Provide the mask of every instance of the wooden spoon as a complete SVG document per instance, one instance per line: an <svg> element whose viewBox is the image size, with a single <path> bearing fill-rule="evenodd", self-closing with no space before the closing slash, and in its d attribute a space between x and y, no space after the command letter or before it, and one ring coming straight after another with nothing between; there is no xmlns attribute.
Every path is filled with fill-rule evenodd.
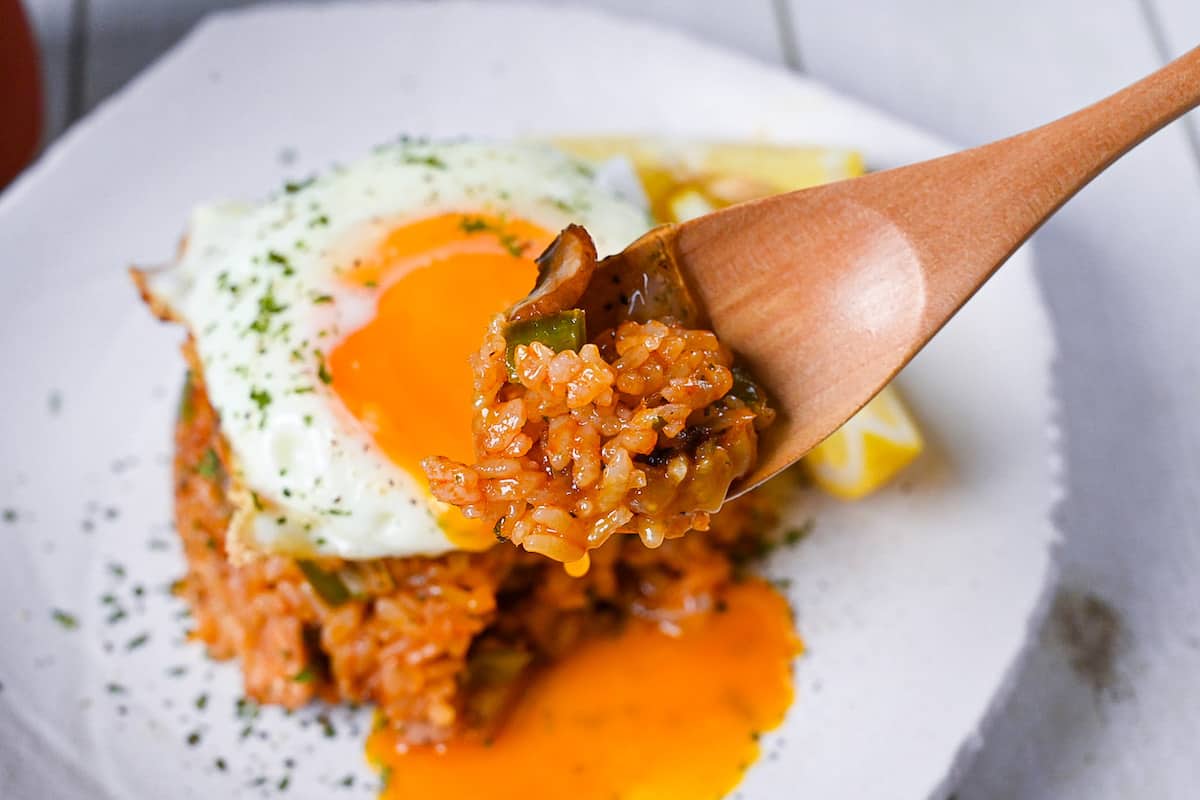
<svg viewBox="0 0 1200 800"><path fill-rule="evenodd" d="M757 467L734 486L729 497L745 492L796 461L851 417L891 380L1005 261L1060 206L1119 157L1160 128L1200 104L1200 51L1199 47L1133 85L1085 109L1029 132L950 156L845 181L744 203L680 224L661 226L641 237L612 260L654 271L677 270L721 340L733 349L771 393L781 417L764 435Z"/></svg>

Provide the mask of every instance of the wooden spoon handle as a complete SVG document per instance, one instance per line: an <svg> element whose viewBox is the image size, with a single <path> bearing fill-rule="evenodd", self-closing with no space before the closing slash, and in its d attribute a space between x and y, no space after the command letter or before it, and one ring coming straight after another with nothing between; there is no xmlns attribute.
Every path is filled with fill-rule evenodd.
<svg viewBox="0 0 1200 800"><path fill-rule="evenodd" d="M1069 148L1073 167L1084 184L1126 152L1169 123L1200 105L1200 47L1197 47L1141 80L1082 110L1016 138L1027 141L1029 147Z"/></svg>
<svg viewBox="0 0 1200 800"><path fill-rule="evenodd" d="M1134 84L1086 108L1026 133L930 162L881 173L866 179L878 182L871 205L897 223L919 246L930 290L924 314L927 335L932 335L1049 216L1108 166L1147 137L1200 104L1200 51L1198 47Z"/></svg>
<svg viewBox="0 0 1200 800"><path fill-rule="evenodd" d="M637 245L657 253L670 241L686 275L709 270L724 277L700 293L702 305L723 320L748 302L762 307L761 314L738 316L750 326L778 319L790 297L765 285L783 279L812 281L814 267L847 274L857 262L878 262L878 266L863 270L858 291L864 298L880 300L870 308L878 317L889 296L921 299L910 326L896 335L903 351L896 363L905 363L1051 214L1121 155L1170 122L1200 104L1200 51L1198 47L1138 82L1093 105L1026 133L934 160L871 174L854 180L776 196L726 209L643 238ZM822 254L837 250L845 263L822 264ZM733 342L752 331L721 330ZM778 295L780 309L769 308L772 296ZM808 306L805 313L821 313Z"/></svg>

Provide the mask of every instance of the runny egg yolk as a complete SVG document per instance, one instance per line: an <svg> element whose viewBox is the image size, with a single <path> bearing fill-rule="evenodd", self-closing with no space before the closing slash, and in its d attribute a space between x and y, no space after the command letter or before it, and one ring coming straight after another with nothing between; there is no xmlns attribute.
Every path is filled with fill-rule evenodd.
<svg viewBox="0 0 1200 800"><path fill-rule="evenodd" d="M759 753L758 735L780 724L792 699L791 661L800 649L786 600L763 580L748 580L731 588L724 611L715 612L672 638L645 621L634 621L615 637L594 639L535 677L494 740L487 743L452 743L442 748L402 748L388 728L372 733L367 745L368 759L383 768L386 779L383 800L437 796L441 800L559 800L711 800L730 791Z"/></svg>
<svg viewBox="0 0 1200 800"><path fill-rule="evenodd" d="M466 462L474 461L471 435L472 379L468 359L477 349L491 318L527 294L536 279L535 257L551 242L553 235L528 221L483 214L448 213L426 218L392 229L370 252L355 258L353 268L342 277L352 285L379 291L375 316L331 350L327 363L333 387L348 410L367 427L377 444L393 462L424 482L419 460L435 454ZM495 538L452 508L441 519L448 535L460 546L493 542Z"/></svg>

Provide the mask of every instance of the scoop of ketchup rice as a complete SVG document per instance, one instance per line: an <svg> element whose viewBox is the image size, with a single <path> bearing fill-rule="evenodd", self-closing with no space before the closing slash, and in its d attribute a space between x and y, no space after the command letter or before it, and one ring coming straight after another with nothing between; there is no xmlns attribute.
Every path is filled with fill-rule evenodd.
<svg viewBox="0 0 1200 800"><path fill-rule="evenodd" d="M0 117L6 121L0 127L0 189L7 185L29 162L36 152L41 133L42 119L41 83L36 51L30 29L20 0L0 0Z"/></svg>

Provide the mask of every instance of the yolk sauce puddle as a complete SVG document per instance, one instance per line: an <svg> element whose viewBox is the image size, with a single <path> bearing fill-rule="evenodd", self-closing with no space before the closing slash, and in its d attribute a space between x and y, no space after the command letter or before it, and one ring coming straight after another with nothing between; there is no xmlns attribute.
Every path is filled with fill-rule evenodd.
<svg viewBox="0 0 1200 800"><path fill-rule="evenodd" d="M729 589L726 611L711 614L677 638L666 635L649 623L636 620L615 636L594 639L535 677L492 743L452 743L442 748L403 748L389 729L375 731L367 741L368 758L388 776L383 800L431 797L449 800L711 800L731 790L759 754L758 734L780 724L793 697L791 663L800 649L786 601L766 581L749 580Z"/></svg>
<svg viewBox="0 0 1200 800"><path fill-rule="evenodd" d="M535 257L550 243L554 235L530 222L481 214L448 213L423 219L392 230L343 277L352 285L378 289L376 313L366 325L350 334L331 351L327 359L333 387L348 410L368 428L377 444L395 463L425 483L419 460L434 453L467 462L473 461L471 429L473 391L469 357L476 352L491 318L527 294L536 279ZM493 535L451 508L442 523L459 546L494 544Z"/></svg>

